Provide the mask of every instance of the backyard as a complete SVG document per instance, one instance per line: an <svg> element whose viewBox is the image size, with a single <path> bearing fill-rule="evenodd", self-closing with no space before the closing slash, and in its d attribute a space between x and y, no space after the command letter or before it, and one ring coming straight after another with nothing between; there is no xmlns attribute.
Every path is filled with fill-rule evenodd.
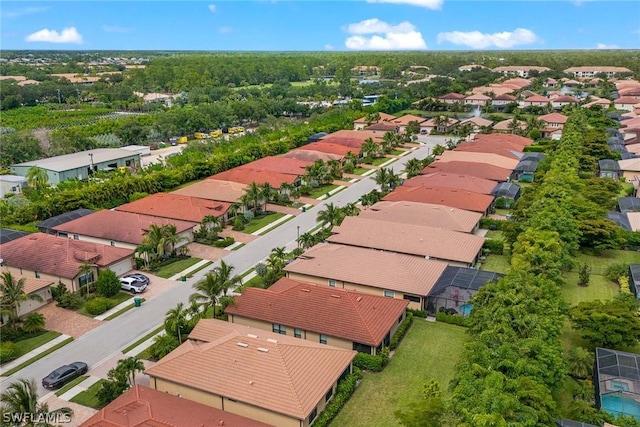
<svg viewBox="0 0 640 427"><path fill-rule="evenodd" d="M466 328L438 322L433 323L416 317L413 324L384 371L380 373L365 373L361 383L349 401L343 408L331 425L336 426L400 426L393 414L395 410L402 409L408 404L421 398L422 385L433 378L440 383L441 390L447 390L450 381L453 377L455 365L462 350Z"/></svg>

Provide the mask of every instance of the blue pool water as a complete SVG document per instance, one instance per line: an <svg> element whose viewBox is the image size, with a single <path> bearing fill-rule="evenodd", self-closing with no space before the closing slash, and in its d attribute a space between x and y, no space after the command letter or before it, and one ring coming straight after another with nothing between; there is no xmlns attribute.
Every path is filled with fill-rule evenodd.
<svg viewBox="0 0 640 427"><path fill-rule="evenodd" d="M606 411L616 416L621 414L633 416L640 421L640 403L628 397L616 394L601 395L601 408Z"/></svg>
<svg viewBox="0 0 640 427"><path fill-rule="evenodd" d="M473 308L473 304L465 304L459 307L459 312L464 316L468 316L472 310Z"/></svg>

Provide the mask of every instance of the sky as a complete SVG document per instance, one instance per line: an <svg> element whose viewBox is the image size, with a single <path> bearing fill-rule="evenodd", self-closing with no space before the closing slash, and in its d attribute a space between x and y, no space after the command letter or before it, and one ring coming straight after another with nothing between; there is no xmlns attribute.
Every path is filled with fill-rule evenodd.
<svg viewBox="0 0 640 427"><path fill-rule="evenodd" d="M494 1L472 0L329 0L318 1L250 0L204 1L43 1L39 2L2 0L0 4L0 50L176 50L221 51L280 51L505 50L606 49L640 49L640 0L512 0Z"/></svg>

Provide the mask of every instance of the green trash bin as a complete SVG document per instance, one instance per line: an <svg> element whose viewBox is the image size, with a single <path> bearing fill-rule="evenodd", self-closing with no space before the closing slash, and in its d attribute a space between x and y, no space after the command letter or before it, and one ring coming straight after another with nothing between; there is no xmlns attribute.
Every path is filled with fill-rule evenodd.
<svg viewBox="0 0 640 427"><path fill-rule="evenodd" d="M302 208L302 212L305 213L306 211L306 206L303 206Z"/></svg>
<svg viewBox="0 0 640 427"><path fill-rule="evenodd" d="M134 298L134 303L135 307L140 307L142 302L142 299L140 298Z"/></svg>

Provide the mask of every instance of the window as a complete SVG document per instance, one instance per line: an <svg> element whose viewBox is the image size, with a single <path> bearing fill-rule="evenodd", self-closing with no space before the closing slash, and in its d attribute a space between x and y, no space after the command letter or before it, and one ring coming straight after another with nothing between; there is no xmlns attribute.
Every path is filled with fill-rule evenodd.
<svg viewBox="0 0 640 427"><path fill-rule="evenodd" d="M313 424L312 423L315 419L317 416L317 408L314 408L314 409L309 416L309 424Z"/></svg>
<svg viewBox="0 0 640 427"><path fill-rule="evenodd" d="M272 327L272 331L275 333L286 335L286 327L283 325L277 324L273 324Z"/></svg>
<svg viewBox="0 0 640 427"><path fill-rule="evenodd" d="M398 319L398 324L402 323L402 322L404 319L404 312Z"/></svg>
<svg viewBox="0 0 640 427"><path fill-rule="evenodd" d="M113 246L115 246L115 241L110 241L110 245Z"/></svg>
<svg viewBox="0 0 640 427"><path fill-rule="evenodd" d="M325 397L325 403L328 402L331 398L333 394L333 388L332 386L326 394Z"/></svg>
<svg viewBox="0 0 640 427"><path fill-rule="evenodd" d="M322 344L327 344L327 336L323 334L320 334L319 338L319 342Z"/></svg>
<svg viewBox="0 0 640 427"><path fill-rule="evenodd" d="M33 272L35 273L35 277L38 278L40 278L40 273L37 271Z"/></svg>
<svg viewBox="0 0 640 427"><path fill-rule="evenodd" d="M66 233L58 233L58 237L64 238L68 238L68 234Z"/></svg>
<svg viewBox="0 0 640 427"><path fill-rule="evenodd" d="M384 293L383 293L385 297L394 298L395 295L394 291L386 290L384 290Z"/></svg>
<svg viewBox="0 0 640 427"><path fill-rule="evenodd" d="M404 294L403 298L404 300L408 300L412 302L416 302L419 303L421 302L421 298L416 296Z"/></svg>
<svg viewBox="0 0 640 427"><path fill-rule="evenodd" d="M93 272L90 272L85 274L78 277L78 282L80 287L82 287L94 282L94 276Z"/></svg>
<svg viewBox="0 0 640 427"><path fill-rule="evenodd" d="M79 236L76 234L74 234L73 237L74 240L79 240Z"/></svg>
<svg viewBox="0 0 640 427"><path fill-rule="evenodd" d="M302 338L302 330L298 328L295 328L294 331L294 337L297 338Z"/></svg>
<svg viewBox="0 0 640 427"><path fill-rule="evenodd" d="M331 287L336 287L336 281L332 279L329 279L328 281L328 285Z"/></svg>

